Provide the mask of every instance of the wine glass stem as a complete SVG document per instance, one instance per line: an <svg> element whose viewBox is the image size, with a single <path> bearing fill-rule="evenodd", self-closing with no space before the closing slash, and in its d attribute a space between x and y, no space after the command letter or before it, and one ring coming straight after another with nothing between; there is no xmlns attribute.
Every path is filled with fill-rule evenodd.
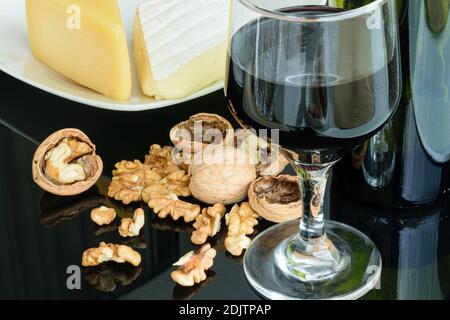
<svg viewBox="0 0 450 320"><path fill-rule="evenodd" d="M300 177L301 189L303 193L303 214L300 222L299 233L299 237L304 241L311 244L324 237L326 233L324 227L324 214L323 209L324 195L329 174L331 168L334 163L322 165L312 165L296 164L295 167L297 173Z"/></svg>
<svg viewBox="0 0 450 320"><path fill-rule="evenodd" d="M334 163L318 164L306 164L294 162L293 165L300 179L301 187L303 198L303 214L301 219L298 233L281 244L275 252L275 257L278 268L289 277L293 277L306 282L322 281L334 277L347 266L350 260L346 255L342 253L328 237L326 233L323 208L324 194L330 170Z"/></svg>

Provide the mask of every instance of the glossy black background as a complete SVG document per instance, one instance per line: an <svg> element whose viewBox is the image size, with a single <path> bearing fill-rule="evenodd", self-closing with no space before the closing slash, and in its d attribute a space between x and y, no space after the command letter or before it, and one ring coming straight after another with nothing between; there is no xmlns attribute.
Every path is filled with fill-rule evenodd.
<svg viewBox="0 0 450 320"><path fill-rule="evenodd" d="M223 232L211 242L219 252L208 282L192 289L177 288L170 278L171 264L192 248L190 241L190 228L187 224L156 220L150 211L141 239L147 248L139 250L143 257L142 271L135 281L127 285L118 285L115 291L106 293L96 289L86 281L86 269L82 273L82 290L68 290L66 286L66 268L70 265L78 265L83 251L101 241L122 242L115 231L96 236L94 226L89 217L89 207L110 201L104 195L114 163L124 159L142 159L152 143L169 144L168 130L175 124L198 112L211 112L220 114L231 120L221 91L187 103L157 110L131 113L102 110L68 101L36 89L0 72L0 242L2 246L0 262L0 298L13 299L84 299L88 298L107 299L178 299L182 298L207 299L258 299L246 282L240 259L233 258L223 252ZM339 179L333 179L327 205L333 219L344 221L360 229L370 236L379 247L383 257L384 266L380 289L372 291L365 299L448 299L450 291L450 228L449 224L450 204L406 213L381 211L359 204L340 193ZM66 127L75 127L85 131L96 144L105 166L104 174L96 187L88 193L74 199L62 199L46 194L35 185L31 178L31 160L38 143L55 130ZM52 227L44 226L61 208L81 210L79 214ZM122 215L133 210L114 203ZM120 266L119 271L131 274L137 271ZM257 230L262 230L270 224L263 223Z"/></svg>

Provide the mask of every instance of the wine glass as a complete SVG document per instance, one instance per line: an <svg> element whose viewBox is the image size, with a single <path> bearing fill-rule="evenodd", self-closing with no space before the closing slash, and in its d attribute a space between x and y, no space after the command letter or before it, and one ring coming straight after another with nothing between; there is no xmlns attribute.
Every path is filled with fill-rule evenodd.
<svg viewBox="0 0 450 320"><path fill-rule="evenodd" d="M394 0L354 1L288 0L232 0L225 93L230 110L243 129L277 129L279 144L286 150L296 151L295 157L286 152L294 169L300 177L303 200L303 214L300 222L294 221L276 225L257 236L247 251L244 260L244 268L248 281L262 296L272 299L357 299L373 289L380 277L382 263L379 251L369 238L354 228L337 222L324 220L323 198L328 175L333 165L345 154L378 132L389 120L399 102L401 82L396 4Z"/></svg>

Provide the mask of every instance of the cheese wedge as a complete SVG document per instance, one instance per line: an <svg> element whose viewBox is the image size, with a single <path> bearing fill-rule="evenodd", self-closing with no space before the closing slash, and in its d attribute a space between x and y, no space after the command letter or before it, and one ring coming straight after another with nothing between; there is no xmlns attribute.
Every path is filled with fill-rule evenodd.
<svg viewBox="0 0 450 320"><path fill-rule="evenodd" d="M114 99L125 100L129 99L131 92L131 76L129 56L126 37L118 5L116 0L26 0L26 5L29 40L34 56L39 60L64 76L82 85Z"/></svg>
<svg viewBox="0 0 450 320"><path fill-rule="evenodd" d="M223 78L225 71L226 43L228 28L229 0L150 0L138 6L135 24L134 43L134 50L138 76L142 90L146 95L160 99L179 99L187 96Z"/></svg>

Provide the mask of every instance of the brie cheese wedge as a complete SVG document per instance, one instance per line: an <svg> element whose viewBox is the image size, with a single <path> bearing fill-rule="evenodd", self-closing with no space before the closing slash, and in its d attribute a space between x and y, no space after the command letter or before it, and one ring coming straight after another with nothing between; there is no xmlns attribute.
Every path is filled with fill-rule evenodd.
<svg viewBox="0 0 450 320"><path fill-rule="evenodd" d="M226 41L228 32L229 0L148 0L138 6L135 24L134 43L134 48L137 72L142 90L146 95L159 99L180 99L194 93L207 86L224 78L226 54Z"/></svg>

